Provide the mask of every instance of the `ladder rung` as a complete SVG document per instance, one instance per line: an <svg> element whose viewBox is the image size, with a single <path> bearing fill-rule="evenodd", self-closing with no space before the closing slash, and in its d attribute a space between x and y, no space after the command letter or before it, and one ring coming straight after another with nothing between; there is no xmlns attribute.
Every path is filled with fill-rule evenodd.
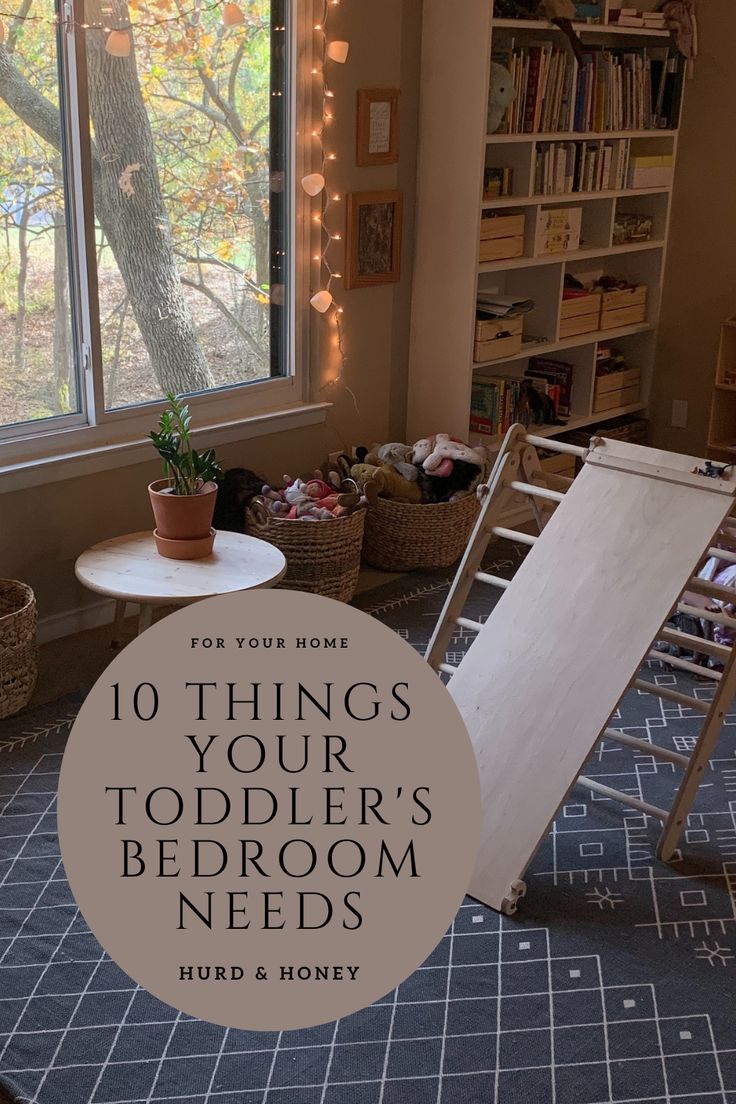
<svg viewBox="0 0 736 1104"><path fill-rule="evenodd" d="M660 686L646 680L637 679L631 684L635 688L644 692L651 693L663 699L680 705L686 708L691 708L705 715L710 711L710 703L703 702L689 695L671 689L667 687Z"/></svg>
<svg viewBox="0 0 736 1104"><path fill-rule="evenodd" d="M589 450L583 447L574 445L569 443L527 434L526 438L526 442L540 449L572 455L582 458L586 456Z"/></svg>
<svg viewBox="0 0 736 1104"><path fill-rule="evenodd" d="M721 612L711 611L685 603L679 602L677 608L678 612L697 618L736 629L736 618L731 617Z"/></svg>
<svg viewBox="0 0 736 1104"><path fill-rule="evenodd" d="M684 590L710 597L717 598L729 604L736 604L736 589L705 580L695 578L691 578Z"/></svg>
<svg viewBox="0 0 736 1104"><path fill-rule="evenodd" d="M637 738L617 729L605 728L603 736L611 741L631 747L643 753L674 764L683 768L687 767L690 761L688 757L677 752L654 745L645 740Z"/></svg>
<svg viewBox="0 0 736 1104"><path fill-rule="evenodd" d="M729 647L682 631L664 627L659 634L659 638L675 645L718 658L725 663L730 659L731 651Z"/></svg>
<svg viewBox="0 0 736 1104"><path fill-rule="evenodd" d="M580 775L577 780L577 784L585 787L598 794L617 801L664 822L668 819L668 812L637 798L597 782L585 776Z"/></svg>
<svg viewBox="0 0 736 1104"><path fill-rule="evenodd" d="M458 667L445 663L441 663L439 666L439 671L444 673L451 674L451 675L455 673Z"/></svg>
<svg viewBox="0 0 736 1104"><path fill-rule="evenodd" d="M491 531L494 536L525 545L532 547L539 538L535 535L505 528L500 526L495 526Z"/></svg>
<svg viewBox="0 0 736 1104"><path fill-rule="evenodd" d="M459 626L479 633L483 627L481 623L461 616L455 619L455 623Z"/></svg>
<svg viewBox="0 0 736 1104"><path fill-rule="evenodd" d="M711 668L699 665L655 648L648 653L648 658L654 660L660 661L674 668L702 677L715 681L720 681L721 677L721 673Z"/></svg>
<svg viewBox="0 0 736 1104"><path fill-rule="evenodd" d="M732 564L736 564L736 552L711 546L708 551L708 555Z"/></svg>
<svg viewBox="0 0 736 1104"><path fill-rule="evenodd" d="M512 491L525 494L531 497L538 497L559 503L563 501L565 497L563 493L555 491L545 487L537 487L529 483L513 480L508 485Z"/></svg>
<svg viewBox="0 0 736 1104"><path fill-rule="evenodd" d="M495 586L502 589L507 589L510 584L510 580L480 571L475 573L474 577L476 581L489 585Z"/></svg>

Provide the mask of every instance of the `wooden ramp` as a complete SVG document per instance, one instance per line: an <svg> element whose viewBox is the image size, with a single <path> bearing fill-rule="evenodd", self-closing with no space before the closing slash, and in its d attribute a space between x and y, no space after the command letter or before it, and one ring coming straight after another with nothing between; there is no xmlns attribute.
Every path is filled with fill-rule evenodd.
<svg viewBox="0 0 736 1104"><path fill-rule="evenodd" d="M521 427L513 427L496 466L484 508L428 652L428 660L441 669L448 634L458 622L479 631L448 686L463 715L477 754L483 799L481 843L470 894L495 909L512 912L524 887L520 879L622 696L635 677L660 630L733 505L734 479L708 478L694 472L704 461L598 438L584 454L583 468L565 495L545 487L531 442ZM515 577L482 627L459 616L472 581L493 582L478 569L489 537L509 533L494 524L513 493L527 493L536 503L541 532ZM520 470L530 482L519 481Z"/></svg>

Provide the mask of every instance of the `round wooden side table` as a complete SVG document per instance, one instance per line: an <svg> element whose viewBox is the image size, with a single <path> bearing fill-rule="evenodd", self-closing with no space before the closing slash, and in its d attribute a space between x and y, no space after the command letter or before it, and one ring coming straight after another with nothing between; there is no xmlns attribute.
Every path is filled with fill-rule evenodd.
<svg viewBox="0 0 736 1104"><path fill-rule="evenodd" d="M207 558L191 561L166 559L157 553L152 533L147 531L114 538L98 543L81 554L75 564L75 575L86 588L115 600L113 645L120 642L127 602L139 607L138 634L150 626L154 607L164 605L185 605L211 596L257 588L274 587L286 573L286 560L281 551L266 541L238 533L218 531L212 553Z"/></svg>

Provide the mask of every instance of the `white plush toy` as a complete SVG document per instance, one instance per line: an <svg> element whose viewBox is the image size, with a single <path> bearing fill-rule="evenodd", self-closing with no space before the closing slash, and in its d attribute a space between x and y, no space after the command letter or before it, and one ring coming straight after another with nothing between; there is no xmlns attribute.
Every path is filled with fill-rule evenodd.
<svg viewBox="0 0 736 1104"><path fill-rule="evenodd" d="M512 102L515 95L512 78L508 69L495 61L491 65L491 74L489 95L487 128L489 134L495 133L501 125L507 108Z"/></svg>

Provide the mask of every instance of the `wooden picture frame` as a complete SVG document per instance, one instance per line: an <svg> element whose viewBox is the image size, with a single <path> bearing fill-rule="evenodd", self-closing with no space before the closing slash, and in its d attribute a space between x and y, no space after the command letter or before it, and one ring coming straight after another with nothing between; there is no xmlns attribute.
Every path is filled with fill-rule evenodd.
<svg viewBox="0 0 736 1104"><path fill-rule="evenodd" d="M398 282L400 278L400 267L403 213L403 195L397 190L350 192L347 197L347 220L345 285L348 290Z"/></svg>
<svg viewBox="0 0 736 1104"><path fill-rule="evenodd" d="M357 92L356 163L360 167L394 164L399 160L399 89L362 89Z"/></svg>

